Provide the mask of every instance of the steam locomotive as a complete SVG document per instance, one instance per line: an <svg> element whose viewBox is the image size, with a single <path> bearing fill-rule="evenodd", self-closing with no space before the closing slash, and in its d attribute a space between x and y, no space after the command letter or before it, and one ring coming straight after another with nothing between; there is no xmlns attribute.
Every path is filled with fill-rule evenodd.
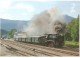
<svg viewBox="0 0 80 58"><path fill-rule="evenodd" d="M55 34L45 34L47 35L39 36L33 36L31 37L18 35L16 36L14 36L15 41L25 42L29 43L42 45L50 47L63 47L64 43L64 36L63 35Z"/></svg>

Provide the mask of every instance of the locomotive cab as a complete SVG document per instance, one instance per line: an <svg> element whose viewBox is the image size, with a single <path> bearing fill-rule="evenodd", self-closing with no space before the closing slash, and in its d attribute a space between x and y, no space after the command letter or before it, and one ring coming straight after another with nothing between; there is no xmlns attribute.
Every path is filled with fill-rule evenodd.
<svg viewBox="0 0 80 58"><path fill-rule="evenodd" d="M47 34L46 37L46 42L47 46L51 47L55 46L53 47L62 47L64 44L64 37L60 35L56 34Z"/></svg>

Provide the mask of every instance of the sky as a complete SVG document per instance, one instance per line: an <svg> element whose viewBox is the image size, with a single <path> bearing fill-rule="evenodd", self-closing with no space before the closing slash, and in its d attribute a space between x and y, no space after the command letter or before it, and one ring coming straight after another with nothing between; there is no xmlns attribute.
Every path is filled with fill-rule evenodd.
<svg viewBox="0 0 80 58"><path fill-rule="evenodd" d="M50 8L55 8L55 7L59 9L61 12L61 13L66 14L68 15L76 18L78 15L79 13L80 15L80 1L60 1L46 0L33 0L35 1L31 0L0 0L0 18L14 20L22 20L26 21L31 20L31 18L37 14L39 14L39 13L44 11L45 10L49 9Z"/></svg>

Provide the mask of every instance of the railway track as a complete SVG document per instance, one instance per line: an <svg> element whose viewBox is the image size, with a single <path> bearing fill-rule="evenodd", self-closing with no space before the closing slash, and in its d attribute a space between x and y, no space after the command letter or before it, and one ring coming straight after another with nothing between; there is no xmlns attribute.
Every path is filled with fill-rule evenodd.
<svg viewBox="0 0 80 58"><path fill-rule="evenodd" d="M9 44L13 45L24 48L26 50L27 48L28 52L27 53L32 55L33 56L39 56L34 54L34 53L38 53L43 54L49 56L55 56L53 55L58 56L78 56L79 54L79 53L71 51L65 50L54 48L53 48L42 46L30 44L26 43L28 44L25 43L13 41L11 41L5 40L7 41L2 40L2 42L3 42L8 45L11 45ZM25 51L24 51L25 53L27 52ZM17 47L16 49L18 49ZM5 43L5 42L6 42L7 43ZM32 53L31 54L31 52L32 52Z"/></svg>
<svg viewBox="0 0 80 58"><path fill-rule="evenodd" d="M7 47L6 45L3 44L3 45L0 43L0 45L1 47L0 48L4 47L8 49L4 52L9 54L4 54L2 53L3 55L7 55L7 56L24 56L21 53L19 53L20 51L17 51L14 49L10 47ZM3 49L4 49L4 48ZM1 52L0 52L1 53Z"/></svg>
<svg viewBox="0 0 80 58"><path fill-rule="evenodd" d="M9 50L11 54L15 54L14 53L19 55L17 56L30 56L30 55L20 50L14 48L9 45L2 42L2 44L0 41L0 45L4 46L5 47Z"/></svg>
<svg viewBox="0 0 80 58"><path fill-rule="evenodd" d="M53 48L41 46L37 45L31 44L26 43L18 42L19 44L28 45L29 46L41 48L50 50L62 53L67 54L78 56L79 54L79 52L76 52L68 50L61 49L57 48Z"/></svg>
<svg viewBox="0 0 80 58"><path fill-rule="evenodd" d="M11 47L15 47L15 49L22 51L23 51L22 54L23 52L28 54L32 56L40 56L42 54L49 56L52 56L54 54L46 53L43 51L38 50L34 50L34 48L26 47L22 45L19 45L19 42L18 44L14 42L15 43L13 43L9 41L2 41L2 43L10 46ZM35 55L35 53L36 53L36 54ZM38 54L40 55L37 55Z"/></svg>
<svg viewBox="0 0 80 58"><path fill-rule="evenodd" d="M72 55L78 56L79 54L79 52L78 52L67 50L56 48L52 47L54 48L48 47L44 46L46 47L40 45L36 45L27 43L18 42L18 43L31 46L40 48L49 49L50 50L59 52Z"/></svg>

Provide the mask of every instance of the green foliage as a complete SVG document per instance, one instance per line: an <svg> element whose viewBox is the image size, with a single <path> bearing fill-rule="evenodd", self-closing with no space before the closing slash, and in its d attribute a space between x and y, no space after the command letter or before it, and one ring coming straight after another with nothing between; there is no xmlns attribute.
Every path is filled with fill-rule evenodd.
<svg viewBox="0 0 80 58"><path fill-rule="evenodd" d="M71 41L79 41L79 15L78 18L74 19L70 22L68 24L67 32L65 34L65 39Z"/></svg>
<svg viewBox="0 0 80 58"><path fill-rule="evenodd" d="M14 29L11 29L8 33L9 37L12 38L13 38L14 33L18 30Z"/></svg>
<svg viewBox="0 0 80 58"><path fill-rule="evenodd" d="M79 42L73 41L65 41L65 46L74 47L79 47Z"/></svg>

